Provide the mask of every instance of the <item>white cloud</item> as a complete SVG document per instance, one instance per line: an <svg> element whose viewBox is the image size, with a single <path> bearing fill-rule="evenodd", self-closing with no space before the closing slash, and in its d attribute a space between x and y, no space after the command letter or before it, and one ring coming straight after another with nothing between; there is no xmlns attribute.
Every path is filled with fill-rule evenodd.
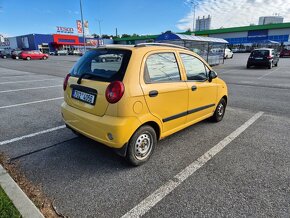
<svg viewBox="0 0 290 218"><path fill-rule="evenodd" d="M258 24L258 20L260 16L270 16L276 13L284 17L284 22L290 22L290 0L226 0L201 0L196 7L196 19L199 15L201 17L211 15L212 19L211 28L214 29L222 27L226 28L227 27L246 26L252 24L250 23ZM186 30L190 27L192 30L193 20L193 11L191 10L187 15L178 21L176 27L181 30ZM185 4L191 7L190 0L185 0Z"/></svg>

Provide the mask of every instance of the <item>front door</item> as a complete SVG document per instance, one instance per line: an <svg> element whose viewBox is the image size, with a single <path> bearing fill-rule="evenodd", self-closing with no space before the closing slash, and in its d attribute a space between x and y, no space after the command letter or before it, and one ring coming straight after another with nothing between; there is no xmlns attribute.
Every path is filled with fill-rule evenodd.
<svg viewBox="0 0 290 218"><path fill-rule="evenodd" d="M188 92L186 83L182 81L179 67L177 61L175 52L166 52L158 53L154 52L147 55L144 65L144 76L141 80L141 84L144 94L146 102L151 113L162 121L163 125L163 132L171 131L185 124L186 120L188 99Z"/></svg>
<svg viewBox="0 0 290 218"><path fill-rule="evenodd" d="M217 86L214 81L210 82L208 80L208 74L209 70L205 63L200 59L191 55L187 54L180 54L180 56L184 66L187 79L186 83L188 87L189 102L188 103L188 112L187 121L188 123L193 122L204 119L207 115L208 116L214 112L216 106L217 96Z"/></svg>

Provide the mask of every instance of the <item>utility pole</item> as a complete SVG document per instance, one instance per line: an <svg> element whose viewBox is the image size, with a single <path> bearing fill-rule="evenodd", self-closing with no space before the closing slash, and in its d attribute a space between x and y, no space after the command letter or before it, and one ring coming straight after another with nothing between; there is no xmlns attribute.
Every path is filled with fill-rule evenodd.
<svg viewBox="0 0 290 218"><path fill-rule="evenodd" d="M86 47L85 43L86 43L85 37L84 26L83 14L82 7L82 0L80 0L80 4L81 18L82 25L83 37L83 41L84 45L83 43L84 50L84 54L86 51Z"/></svg>
<svg viewBox="0 0 290 218"><path fill-rule="evenodd" d="M101 24L102 20L96 20L98 21L99 29L99 33L101 39L102 37L101 28Z"/></svg>
<svg viewBox="0 0 290 218"><path fill-rule="evenodd" d="M192 31L194 32L195 30L195 24L196 10L197 2L196 4L194 0L190 2L192 4L193 12L193 27Z"/></svg>

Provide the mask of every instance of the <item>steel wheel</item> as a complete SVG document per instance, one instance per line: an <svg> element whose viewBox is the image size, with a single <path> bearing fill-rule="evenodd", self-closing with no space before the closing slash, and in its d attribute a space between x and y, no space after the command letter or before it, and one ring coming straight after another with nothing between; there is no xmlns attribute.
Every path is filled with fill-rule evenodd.
<svg viewBox="0 0 290 218"><path fill-rule="evenodd" d="M214 113L211 119L215 122L218 122L222 120L224 116L226 107L226 101L223 97L218 104Z"/></svg>
<svg viewBox="0 0 290 218"><path fill-rule="evenodd" d="M221 103L220 103L217 108L217 115L219 116L223 116L224 112L224 105Z"/></svg>
<svg viewBox="0 0 290 218"><path fill-rule="evenodd" d="M143 160L147 158L150 153L152 149L152 145L153 141L151 134L147 132L148 133L141 134L137 139L135 143L135 158L139 160Z"/></svg>
<svg viewBox="0 0 290 218"><path fill-rule="evenodd" d="M153 152L156 144L157 144L157 138L155 130L150 126L149 125L145 125L143 126L142 126L134 133L129 142L126 154L126 158L130 163L131 164L135 166L138 166L144 163L149 159Z"/></svg>

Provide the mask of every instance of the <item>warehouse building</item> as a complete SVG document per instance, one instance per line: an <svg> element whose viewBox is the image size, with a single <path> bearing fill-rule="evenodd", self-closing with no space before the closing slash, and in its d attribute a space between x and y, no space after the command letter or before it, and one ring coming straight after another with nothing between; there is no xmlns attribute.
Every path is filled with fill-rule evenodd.
<svg viewBox="0 0 290 218"><path fill-rule="evenodd" d="M290 23L279 23L277 24L257 25L228 28L216 29L211 30L199 31L195 32L195 35L200 36L206 36L224 39L229 42L229 46L232 48L239 48L245 50L250 50L255 47L272 46L278 46L282 47L290 43Z"/></svg>
<svg viewBox="0 0 290 218"><path fill-rule="evenodd" d="M59 34L29 34L25 35L5 38L4 41L0 43L0 49L10 51L18 49L21 50L39 50L45 53L52 53L56 51L63 50L67 50L68 52L73 50L82 49L84 46L84 38L77 35ZM109 44L113 44L113 39L99 39L87 37L85 39L85 44L87 48L93 48L102 45Z"/></svg>
<svg viewBox="0 0 290 218"><path fill-rule="evenodd" d="M282 47L290 44L290 23L280 23L276 24L258 25L227 28L216 29L200 31L196 31L194 34L197 36L206 36L216 38L220 38L225 40L229 42L229 47L246 51L251 51L254 47L271 46L278 46ZM113 41L118 44L135 44L143 42L150 42L155 41L158 35L151 35L147 36L134 37L122 38L117 38ZM185 34L191 34L186 32Z"/></svg>

